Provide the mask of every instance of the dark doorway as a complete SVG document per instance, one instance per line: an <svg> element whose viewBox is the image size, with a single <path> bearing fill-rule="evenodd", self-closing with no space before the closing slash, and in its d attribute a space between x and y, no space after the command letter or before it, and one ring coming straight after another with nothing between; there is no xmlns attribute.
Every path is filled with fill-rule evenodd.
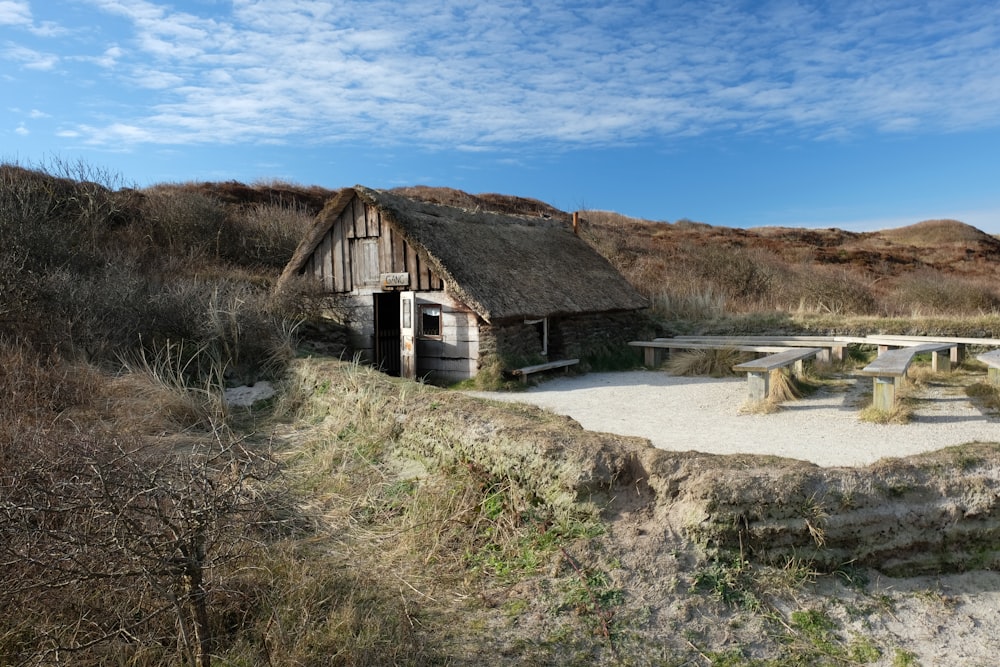
<svg viewBox="0 0 1000 667"><path fill-rule="evenodd" d="M382 371L393 376L400 376L400 297L399 292L374 293L375 359L375 365Z"/></svg>

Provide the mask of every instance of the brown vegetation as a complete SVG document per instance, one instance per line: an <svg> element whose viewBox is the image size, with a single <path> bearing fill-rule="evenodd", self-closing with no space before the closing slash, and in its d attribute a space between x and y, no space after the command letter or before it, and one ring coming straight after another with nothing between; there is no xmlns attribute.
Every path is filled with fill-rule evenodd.
<svg viewBox="0 0 1000 667"><path fill-rule="evenodd" d="M297 331L331 332L306 318L330 304L306 286L276 296L270 288L330 192L281 183L172 184L138 190L80 164L45 171L2 164L0 171L0 451L0 664L553 664L670 664L863 664L894 647L834 636L822 612L802 601L801 589L826 569L851 578L859 565L945 571L997 564L996 538L995 454L987 445L859 471L825 471L794 462L658 452L633 439L589 433L564 418L523 407L494 405L381 375L356 364L294 358ZM689 221L653 222L588 210L580 233L650 297L660 328L750 332L800 329L998 335L997 252L991 237L946 220L891 233L854 234L836 230L726 229ZM413 187L403 193L467 207L570 220L568 215L536 200ZM252 409L230 408L221 397L225 385L272 379L283 388L276 400ZM897 525L904 501L928 508L922 530L946 526L935 544ZM987 387L976 389L984 406L997 405ZM897 530L890 544L879 539L882 530Z"/></svg>

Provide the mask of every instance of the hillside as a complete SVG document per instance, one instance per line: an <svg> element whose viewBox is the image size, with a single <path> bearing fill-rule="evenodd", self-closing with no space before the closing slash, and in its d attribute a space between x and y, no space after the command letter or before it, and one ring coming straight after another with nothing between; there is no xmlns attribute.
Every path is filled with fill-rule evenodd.
<svg viewBox="0 0 1000 667"><path fill-rule="evenodd" d="M135 189L83 166L55 173L0 164L0 469L0 665L390 664L783 665L916 665L918 648L931 659L982 662L993 656L994 579L976 569L997 561L997 452L985 443L862 469L826 469L774 457L718 456L655 450L644 440L585 431L570 419L527 406L501 404L384 375L351 359L338 328L323 317L339 304L307 283L275 294L275 280L332 190L281 183L178 183ZM649 316L660 330L853 330L998 335L995 250L989 237L951 221L863 235L834 230L732 229L688 221L657 222L586 210L579 232L655 302ZM534 199L417 187L405 192L446 203L569 220L570 215ZM278 388L276 396L248 407L226 403L224 389L267 382ZM896 575L919 569L925 579L886 577Z"/></svg>

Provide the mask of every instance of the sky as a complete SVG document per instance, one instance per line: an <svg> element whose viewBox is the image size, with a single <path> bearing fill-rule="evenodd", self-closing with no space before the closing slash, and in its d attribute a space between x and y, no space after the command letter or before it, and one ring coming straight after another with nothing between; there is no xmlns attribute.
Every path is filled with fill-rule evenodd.
<svg viewBox="0 0 1000 667"><path fill-rule="evenodd" d="M782 226L877 230L950 217L1000 234L1000 2L957 0L619 0L176 0L0 0L0 161L34 167L80 164L134 187L194 181L285 182L336 188L358 184L379 188L424 184L537 198L564 210L608 210L652 220L686 219L731 227Z"/></svg>

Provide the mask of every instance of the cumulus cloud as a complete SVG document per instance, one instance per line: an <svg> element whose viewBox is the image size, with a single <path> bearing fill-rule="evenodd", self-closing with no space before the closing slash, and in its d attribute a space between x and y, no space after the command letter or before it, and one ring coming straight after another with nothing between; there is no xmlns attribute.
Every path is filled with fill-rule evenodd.
<svg viewBox="0 0 1000 667"><path fill-rule="evenodd" d="M358 140L474 147L514 145L613 144L720 131L794 133L811 138L840 137L863 131L903 132L950 131L997 124L1000 119L1000 6L953 0L917 3L906 0L783 3L689 2L659 3L551 2L507 0L471 4L464 0L269 0L233 0L231 6L215 4L210 15L150 0L87 0L100 12L126 22L132 33L93 56L94 63L121 78L120 83L152 90L149 105L132 115L78 128L92 142L200 143L205 142ZM31 21L26 2L0 0L0 19ZM14 53L6 55L38 69L52 68L55 59Z"/></svg>

